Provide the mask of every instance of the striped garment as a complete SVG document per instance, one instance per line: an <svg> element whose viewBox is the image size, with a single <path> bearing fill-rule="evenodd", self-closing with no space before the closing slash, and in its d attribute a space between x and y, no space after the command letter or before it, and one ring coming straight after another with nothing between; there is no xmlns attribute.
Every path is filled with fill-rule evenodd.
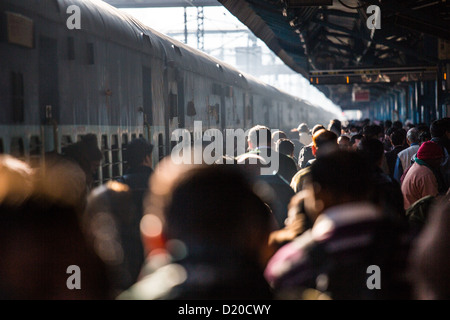
<svg viewBox="0 0 450 320"><path fill-rule="evenodd" d="M355 299L363 298L360 293L367 289L366 281L369 276L366 269L371 265L379 265L383 273L382 282L385 289L392 288L391 283L392 279L402 272L407 255L407 246L396 246L395 240L400 233L386 226L383 214L372 205L368 203L351 203L326 209L318 218L312 228L278 250L268 262L265 272L266 279L275 290L281 291L287 289L291 290L295 288L315 288L326 291L332 298ZM327 275L328 284L319 288L317 282L320 275ZM391 266L400 269L394 271ZM395 290L387 294L395 294ZM366 298L372 295L367 293Z"/></svg>

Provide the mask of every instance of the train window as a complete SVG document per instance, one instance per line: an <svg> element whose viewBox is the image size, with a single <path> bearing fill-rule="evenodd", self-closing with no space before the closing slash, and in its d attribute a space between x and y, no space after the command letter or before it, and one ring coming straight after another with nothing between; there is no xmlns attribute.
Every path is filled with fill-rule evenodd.
<svg viewBox="0 0 450 320"><path fill-rule="evenodd" d="M144 116L147 121L149 125L152 125L152 89L151 91L152 83L151 68L150 68L143 66L142 69L142 91L143 102Z"/></svg>
<svg viewBox="0 0 450 320"><path fill-rule="evenodd" d="M169 96L169 118L172 119L178 116L178 95L176 94L170 93Z"/></svg>
<svg viewBox="0 0 450 320"><path fill-rule="evenodd" d="M158 155L160 161L164 156L164 147L163 134L159 133L161 134L158 134Z"/></svg>
<svg viewBox="0 0 450 320"><path fill-rule="evenodd" d="M226 93L225 93L227 97L233 97L233 87L231 86L226 86Z"/></svg>
<svg viewBox="0 0 450 320"><path fill-rule="evenodd" d="M94 44L92 43L87 43L87 62L89 65L93 65L95 63L95 59Z"/></svg>
<svg viewBox="0 0 450 320"><path fill-rule="evenodd" d="M112 135L111 147L112 163L112 174L113 178L117 178L117 177L121 176L121 172L120 151L119 146L118 135Z"/></svg>
<svg viewBox="0 0 450 320"><path fill-rule="evenodd" d="M39 137L37 136L31 136L30 141L29 148L29 152L30 156L33 156L40 155L42 145Z"/></svg>
<svg viewBox="0 0 450 320"><path fill-rule="evenodd" d="M4 140L0 138L0 154L3 154L4 152L3 141Z"/></svg>
<svg viewBox="0 0 450 320"><path fill-rule="evenodd" d="M101 140L101 149L103 153L102 175L103 182L104 182L108 181L111 177L110 170L111 165L110 150L108 144L108 136L106 135L102 135Z"/></svg>
<svg viewBox="0 0 450 320"><path fill-rule="evenodd" d="M11 95L12 121L16 123L24 121L24 83L23 74L18 72L11 72Z"/></svg>
<svg viewBox="0 0 450 320"><path fill-rule="evenodd" d="M127 163L127 158L126 153L128 141L128 136L125 132L123 135L122 133L122 169L124 173L127 169L128 168Z"/></svg>
<svg viewBox="0 0 450 320"><path fill-rule="evenodd" d="M23 139L19 137L14 137L11 139L10 150L10 154L15 157L19 158L23 158L24 156L24 146Z"/></svg>
<svg viewBox="0 0 450 320"><path fill-rule="evenodd" d="M212 93L215 95L220 95L218 96L222 95L222 86L220 84L214 83L213 84L212 89Z"/></svg>

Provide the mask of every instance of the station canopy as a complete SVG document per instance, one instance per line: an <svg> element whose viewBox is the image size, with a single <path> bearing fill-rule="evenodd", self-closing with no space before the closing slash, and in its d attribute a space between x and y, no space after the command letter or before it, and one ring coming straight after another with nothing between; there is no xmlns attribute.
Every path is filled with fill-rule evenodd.
<svg viewBox="0 0 450 320"><path fill-rule="evenodd" d="M173 6L207 6L222 5L242 22L276 54L286 65L306 78L336 104L349 109L360 108L361 104L355 104L355 88L365 98L364 92L370 91L370 100L376 99L399 86L416 81L436 80L439 66L450 62L450 1L446 0L276 0L105 0L116 7Z"/></svg>
<svg viewBox="0 0 450 320"><path fill-rule="evenodd" d="M350 109L354 104L354 94L355 88L363 92L369 90L372 98L382 95L398 84L414 81L435 80L439 62L450 59L450 1L404 0L395 1L319 0L219 0L219 2L241 21L292 69L307 78L337 104Z"/></svg>

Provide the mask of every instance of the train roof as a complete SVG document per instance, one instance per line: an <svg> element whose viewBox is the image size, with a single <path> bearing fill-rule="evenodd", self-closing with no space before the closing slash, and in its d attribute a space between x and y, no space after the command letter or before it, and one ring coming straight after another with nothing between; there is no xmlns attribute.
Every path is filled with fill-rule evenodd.
<svg viewBox="0 0 450 320"><path fill-rule="evenodd" d="M145 25L134 17L100 0L45 0L41 1L16 0L3 2L8 2L11 7L21 7L23 12L34 13L61 24L66 22L72 11L67 9L72 5L80 7L81 25L81 30L74 30L74 32L85 32L102 38L166 60L169 65L182 69L206 75L218 81L247 88L252 93L265 93L270 92L269 96L274 97L290 96L293 101L302 101L312 106L332 112L298 97L289 94L264 82L249 74L245 74L234 67L222 61L203 52L178 41Z"/></svg>

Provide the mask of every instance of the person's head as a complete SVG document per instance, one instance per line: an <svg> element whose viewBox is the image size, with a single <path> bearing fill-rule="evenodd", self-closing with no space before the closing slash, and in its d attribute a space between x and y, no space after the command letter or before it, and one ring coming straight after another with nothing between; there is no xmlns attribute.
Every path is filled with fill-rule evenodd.
<svg viewBox="0 0 450 320"><path fill-rule="evenodd" d="M305 133L308 134L310 133L310 130L307 124L306 123L302 123L298 126L297 130L299 134Z"/></svg>
<svg viewBox="0 0 450 320"><path fill-rule="evenodd" d="M449 193L442 198L432 207L424 228L413 243L409 256L409 272L411 281L413 288L413 298L420 300L446 300L450 299L450 278L448 275L450 271L450 250L448 250L448 245L450 241L450 234L448 231L450 228L450 202Z"/></svg>
<svg viewBox="0 0 450 320"><path fill-rule="evenodd" d="M345 136L343 135L338 138L338 144L340 149L346 150L351 148L350 139L348 136Z"/></svg>
<svg viewBox="0 0 450 320"><path fill-rule="evenodd" d="M279 139L277 142L276 147L276 151L282 154L292 157L294 156L294 148L295 148L294 144L291 140L287 139Z"/></svg>
<svg viewBox="0 0 450 320"><path fill-rule="evenodd" d="M363 135L361 134L354 134L356 135L352 135L350 139L350 143L351 149L356 150L360 142L363 138Z"/></svg>
<svg viewBox="0 0 450 320"><path fill-rule="evenodd" d="M384 128L386 132L389 128L393 127L392 126L392 121L390 120L385 120L384 123Z"/></svg>
<svg viewBox="0 0 450 320"><path fill-rule="evenodd" d="M392 146L396 147L397 146L403 146L405 142L406 137L405 133L403 129L397 129L390 134L390 139Z"/></svg>
<svg viewBox="0 0 450 320"><path fill-rule="evenodd" d="M135 209L132 197L132 193L128 185L115 181L110 181L93 189L90 193L87 200L87 204L85 212L86 223L90 223L98 219L105 219L105 213L117 220L113 223L120 227L130 223L134 215L132 214ZM92 236L96 236L98 232L103 232L104 230L91 229ZM110 234L110 240L117 235ZM114 231L113 228L108 228L109 231ZM94 228L99 224L90 226ZM105 236L104 234L100 236Z"/></svg>
<svg viewBox="0 0 450 320"><path fill-rule="evenodd" d="M442 119L443 126L445 129L445 137L446 139L450 139L450 117L446 117Z"/></svg>
<svg viewBox="0 0 450 320"><path fill-rule="evenodd" d="M371 138L378 139L379 130L378 130L376 125L367 125L363 127L363 134L364 138L369 139L373 139Z"/></svg>
<svg viewBox="0 0 450 320"><path fill-rule="evenodd" d="M130 167L145 166L152 166L151 156L153 148L153 145L143 138L136 138L130 142L127 146L126 153L126 159Z"/></svg>
<svg viewBox="0 0 450 320"><path fill-rule="evenodd" d="M440 119L432 122L430 126L430 133L432 138L444 138L446 135L446 126L445 122L441 119Z"/></svg>
<svg viewBox="0 0 450 320"><path fill-rule="evenodd" d="M88 241L94 244L94 249L96 253L102 260L105 264L107 268L108 276L111 280L112 289L115 296L129 287L135 280L135 276L128 267L128 263L133 262L128 259L138 250L142 250L141 243L139 240L139 232L137 226L140 220L136 218L136 208L133 201L132 194L128 186L116 181L108 181L108 182L93 189L88 196L86 208L82 220L83 225ZM131 240L133 238L132 231L137 232L137 243L132 243Z"/></svg>
<svg viewBox="0 0 450 320"><path fill-rule="evenodd" d="M271 135L272 137L271 131L268 127L260 125L256 125L249 130L248 137L248 144L250 149L253 150L260 147L270 147L271 145Z"/></svg>
<svg viewBox="0 0 450 320"><path fill-rule="evenodd" d="M336 134L337 137L341 136L341 132L342 128L341 121L337 119L334 119L330 121L328 126L328 130Z"/></svg>
<svg viewBox="0 0 450 320"><path fill-rule="evenodd" d="M432 141L425 141L419 148L416 155L418 159L425 161L429 165L434 168L439 168L440 165L443 159L444 155L442 147L440 146L436 143Z"/></svg>
<svg viewBox="0 0 450 320"><path fill-rule="evenodd" d="M4 203L0 204L0 250L1 254L0 265L0 298L7 300L82 300L113 299L109 280L105 274L106 269L104 264L92 248L95 244L87 240L81 226L77 211L72 207L40 194L33 194L20 204L9 205Z"/></svg>
<svg viewBox="0 0 450 320"><path fill-rule="evenodd" d="M412 128L408 130L406 138L409 145L414 144L412 143L418 144L420 143L419 130L415 127Z"/></svg>
<svg viewBox="0 0 450 320"><path fill-rule="evenodd" d="M312 183L306 187L312 189L314 196L305 199L305 205L307 209L307 213L312 215L312 220L324 210L336 205L353 202L365 201L369 199L370 185L367 164L365 160L357 153L353 151L338 150L331 153L324 155L316 160L311 166L311 179Z"/></svg>
<svg viewBox="0 0 450 320"><path fill-rule="evenodd" d="M83 211L86 203L87 194L86 177L85 173L79 165L58 154L47 154L44 160L36 171L36 189L39 193L62 203L76 207L81 212Z"/></svg>
<svg viewBox="0 0 450 320"><path fill-rule="evenodd" d="M382 142L377 139L371 138L373 139L362 139L359 144L357 148L357 152L362 155L362 156L370 165L381 167L384 151L384 147Z"/></svg>
<svg viewBox="0 0 450 320"><path fill-rule="evenodd" d="M319 124L316 124L311 131L311 135L313 135L318 131L324 129L324 130L326 129L323 125Z"/></svg>
<svg viewBox="0 0 450 320"><path fill-rule="evenodd" d="M279 130L275 130L275 132L274 130L271 137L272 139L272 141L276 142L280 139L286 139L287 137L286 133L283 131Z"/></svg>
<svg viewBox="0 0 450 320"><path fill-rule="evenodd" d="M392 123L392 127L395 129L402 129L403 127L403 123L401 121L397 120Z"/></svg>
<svg viewBox="0 0 450 320"><path fill-rule="evenodd" d="M159 236L167 240L177 240L182 242L189 248L199 246L206 248L226 248L239 254L243 254L260 259L265 259L268 247L268 238L273 226L273 217L267 206L254 191L252 182L249 175L245 173L239 165L175 165L169 158L160 162L151 179L149 195L145 205L145 214L141 222L141 229L147 251L151 252Z"/></svg>
<svg viewBox="0 0 450 320"><path fill-rule="evenodd" d="M33 178L34 170L26 163L10 155L0 155L0 203L22 203L33 191Z"/></svg>
<svg viewBox="0 0 450 320"><path fill-rule="evenodd" d="M272 147L275 148L277 143L280 139L286 139L288 138L285 132L284 131L276 130L274 132L273 130L271 137Z"/></svg>
<svg viewBox="0 0 450 320"><path fill-rule="evenodd" d="M328 152L334 151L338 148L337 141L337 135L334 133L328 130L323 129L318 131L313 135L313 141L312 152L315 157L319 156Z"/></svg>
<svg viewBox="0 0 450 320"><path fill-rule="evenodd" d="M97 136L94 134L88 134L81 137L81 143L83 152L85 152L86 159L89 161L91 174L95 174L97 171L103 158L103 155L101 151L98 146Z"/></svg>
<svg viewBox="0 0 450 320"><path fill-rule="evenodd" d="M97 137L95 134L88 134L81 137L81 140L68 146L63 149L63 153L68 157L77 162L86 174L87 182L89 185L92 181L92 176L97 172L103 157L102 153L98 146Z"/></svg>

